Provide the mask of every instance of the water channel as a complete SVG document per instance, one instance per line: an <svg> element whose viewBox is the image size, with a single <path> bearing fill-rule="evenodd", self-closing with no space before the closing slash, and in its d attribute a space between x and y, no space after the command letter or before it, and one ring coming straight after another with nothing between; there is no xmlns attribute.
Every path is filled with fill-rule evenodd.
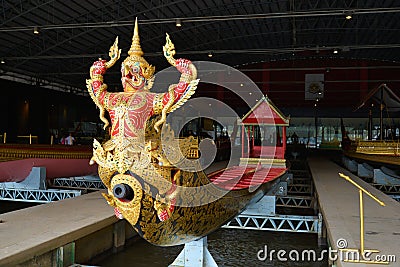
<svg viewBox="0 0 400 267"><path fill-rule="evenodd" d="M303 261L301 254L304 250L312 250L316 252L316 259L324 248L318 248L316 234L294 233L275 232L251 230L220 229L208 236L208 248L219 267L253 267L259 266L306 267L328 267L328 259L326 256L322 261L314 260L308 260L308 256L305 256ZM96 259L91 263L97 266L108 267L126 266L145 267L165 267L172 263L184 246L166 247L158 247L150 244L144 240L140 239L120 252ZM286 255L280 258L287 258L287 261L278 260L277 253L280 249L286 251ZM292 261L289 257L289 252L294 258L296 255L296 251L299 252L299 261ZM257 255L260 250L264 251L259 254L263 258L267 250L267 258L259 260ZM272 254L271 260L269 256L272 250L277 251Z"/></svg>

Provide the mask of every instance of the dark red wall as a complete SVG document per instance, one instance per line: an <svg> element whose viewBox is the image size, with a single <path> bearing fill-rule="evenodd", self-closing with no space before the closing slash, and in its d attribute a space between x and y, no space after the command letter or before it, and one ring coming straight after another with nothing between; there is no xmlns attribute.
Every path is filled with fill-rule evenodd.
<svg viewBox="0 0 400 267"><path fill-rule="evenodd" d="M354 107L367 93L370 90L382 83L386 83L392 90L400 95L400 65L389 62L358 60L324 59L326 60L309 60L287 61L264 63L245 67L259 70L252 72L246 72L273 101L277 105L281 107L299 107L314 106L314 101L304 100L305 82L305 74L324 74L325 79L324 90L324 97L318 105L328 107ZM264 72L268 72L267 76Z"/></svg>
<svg viewBox="0 0 400 267"><path fill-rule="evenodd" d="M258 86L280 109L290 111L291 116L309 116L314 108L315 101L309 100L305 100L305 74L324 74L325 79L324 88L324 98L317 103L321 113L326 113L328 117L335 115L337 110L341 110L348 113L351 112L369 91L383 83L385 83L396 93L400 96L400 63L365 60L332 59L307 59L303 60L295 60L276 61L265 63L260 63L236 68L251 78ZM231 105L235 108L243 104L240 100L227 90L211 85L200 84L197 95L213 97L223 101Z"/></svg>

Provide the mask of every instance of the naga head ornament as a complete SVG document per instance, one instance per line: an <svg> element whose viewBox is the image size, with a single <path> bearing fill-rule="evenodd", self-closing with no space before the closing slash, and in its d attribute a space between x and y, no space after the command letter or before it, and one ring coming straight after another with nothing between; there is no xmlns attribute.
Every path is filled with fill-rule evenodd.
<svg viewBox="0 0 400 267"><path fill-rule="evenodd" d="M143 89L150 89L152 84L153 76L155 71L155 67L149 64L142 56L144 54L140 45L140 41L137 18L135 22L134 33L132 39L132 43L128 53L129 56L124 60L121 67L121 71L122 77L121 79L124 91L129 92L138 90Z"/></svg>

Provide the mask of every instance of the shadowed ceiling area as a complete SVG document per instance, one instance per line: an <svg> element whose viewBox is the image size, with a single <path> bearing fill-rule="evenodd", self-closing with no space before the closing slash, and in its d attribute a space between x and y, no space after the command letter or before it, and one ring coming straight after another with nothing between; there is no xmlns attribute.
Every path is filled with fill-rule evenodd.
<svg viewBox="0 0 400 267"><path fill-rule="evenodd" d="M39 84L55 89L80 94L86 94L85 82L91 63L99 57L108 59L108 50L117 35L119 38L119 46L122 50L121 59L125 58L130 45L135 17L138 18L142 49L145 53L144 57L159 70L169 66L162 55L162 47L165 42L165 32L169 33L175 45L178 57L185 57L194 60L209 60L236 67L254 63L284 60L323 59L327 58L382 60L398 63L400 59L400 2L393 0L376 1L372 0L339 0L335 1L327 0L273 0L267 1L245 0L219 1L215 0L139 1L111 1L107 0L85 1L26 0L14 1L3 0L1 4L0 39L0 77L33 84ZM114 67L107 74L109 88L120 87L119 67ZM180 27L176 26L177 20L181 23Z"/></svg>

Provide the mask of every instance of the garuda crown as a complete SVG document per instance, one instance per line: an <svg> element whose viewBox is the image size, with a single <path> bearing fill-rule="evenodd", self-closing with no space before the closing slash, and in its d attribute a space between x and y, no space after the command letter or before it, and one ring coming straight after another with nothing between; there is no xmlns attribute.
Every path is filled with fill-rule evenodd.
<svg viewBox="0 0 400 267"><path fill-rule="evenodd" d="M140 43L140 39L138 31L138 26L137 17L135 21L134 33L132 39L132 43L128 53L129 56L123 61L124 65L132 66L134 63L139 62L140 66L142 69L142 73L144 78L149 79L153 76L155 71L155 67L151 65L142 57L144 53L142 50Z"/></svg>

